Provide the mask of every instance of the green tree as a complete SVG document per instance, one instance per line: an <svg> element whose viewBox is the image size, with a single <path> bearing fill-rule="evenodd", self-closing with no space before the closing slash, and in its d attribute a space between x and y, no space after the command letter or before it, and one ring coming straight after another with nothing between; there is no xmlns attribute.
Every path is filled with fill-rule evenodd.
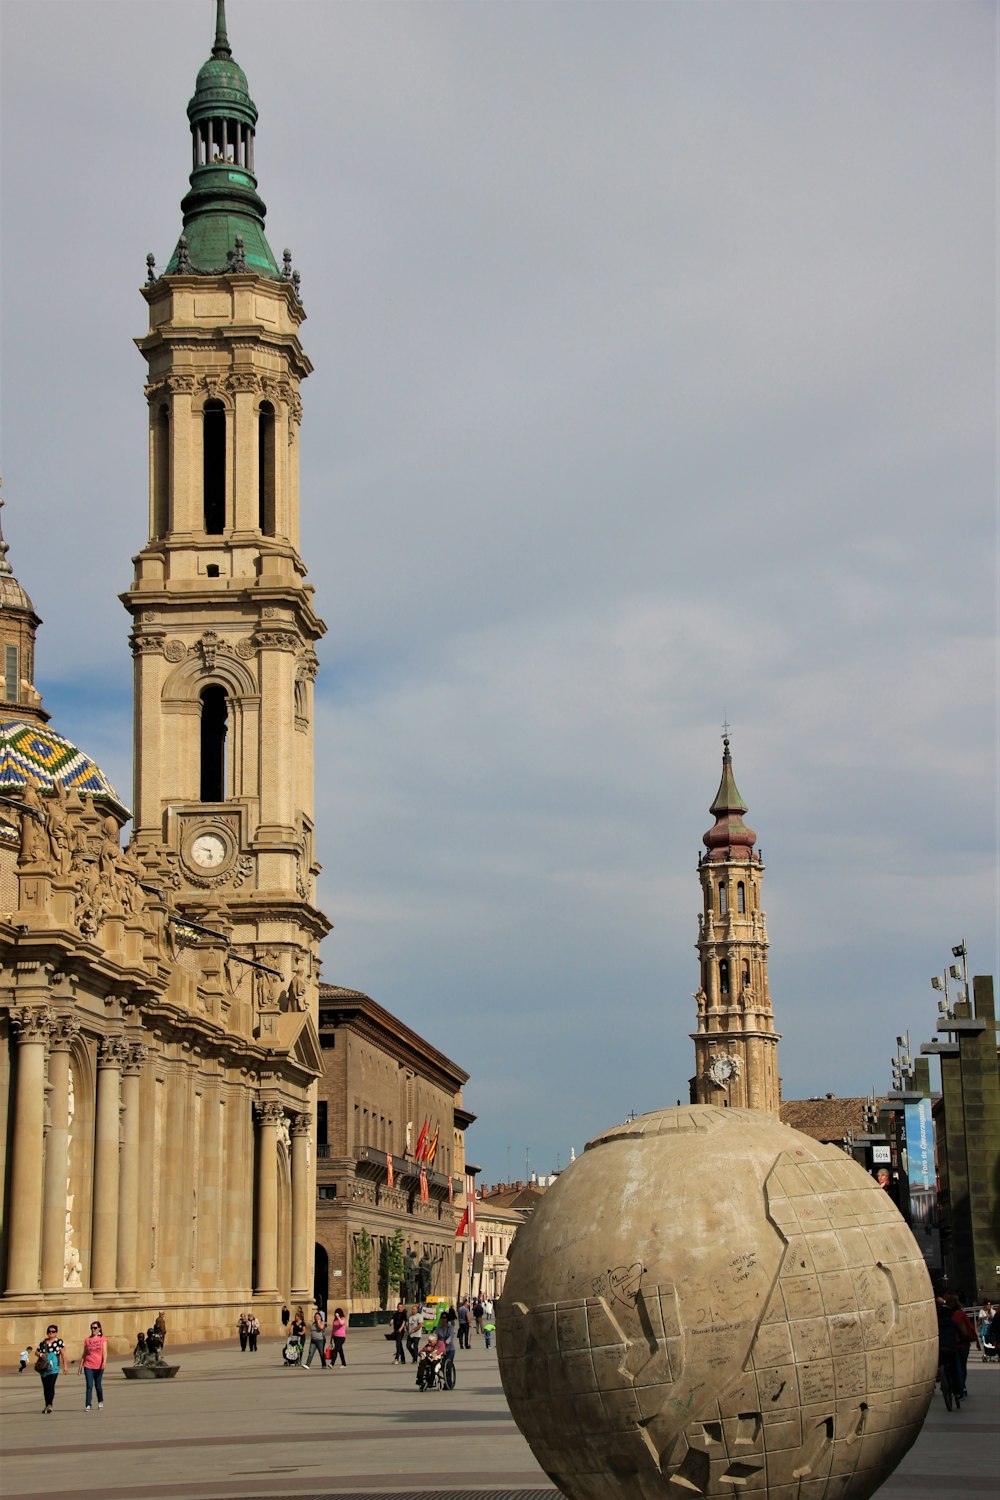
<svg viewBox="0 0 1000 1500"><path fill-rule="evenodd" d="M397 1229L392 1239L388 1244L388 1286L394 1301L403 1298L404 1249L404 1241L402 1229Z"/></svg>
<svg viewBox="0 0 1000 1500"><path fill-rule="evenodd" d="M356 1238L351 1266L351 1278L353 1291L360 1295L368 1295L371 1290L372 1250L372 1240L366 1229L362 1229Z"/></svg>
<svg viewBox="0 0 1000 1500"><path fill-rule="evenodd" d="M390 1279L389 1272L389 1242L383 1237L379 1244L378 1269L378 1293L380 1305L384 1310L387 1306Z"/></svg>

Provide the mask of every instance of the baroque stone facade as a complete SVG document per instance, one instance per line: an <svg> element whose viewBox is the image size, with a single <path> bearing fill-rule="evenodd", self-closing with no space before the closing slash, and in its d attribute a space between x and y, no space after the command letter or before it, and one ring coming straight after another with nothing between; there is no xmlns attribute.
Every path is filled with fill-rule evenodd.
<svg viewBox="0 0 1000 1500"><path fill-rule="evenodd" d="M149 531L123 602L131 618L134 673L135 813L131 840L120 847L128 812L91 762L47 728L33 679L35 614L3 556L0 625L7 674L0 714L4 750L0 839L0 1076L8 1106L3 1144L0 1339L7 1347L37 1336L39 1319L54 1318L72 1339L95 1312L119 1347L162 1308L171 1338L223 1336L250 1304L269 1330L284 1299L308 1300L314 1278L315 1164L310 1127L322 1059L316 1027L320 941L329 928L315 894L312 690L322 632L299 552L298 441L301 381L311 370L298 336L304 313L290 264L279 268L267 246L252 167L256 110L230 48L221 4L215 43L189 105L194 161L181 241L165 275L148 266L149 331L137 343L149 366Z"/></svg>

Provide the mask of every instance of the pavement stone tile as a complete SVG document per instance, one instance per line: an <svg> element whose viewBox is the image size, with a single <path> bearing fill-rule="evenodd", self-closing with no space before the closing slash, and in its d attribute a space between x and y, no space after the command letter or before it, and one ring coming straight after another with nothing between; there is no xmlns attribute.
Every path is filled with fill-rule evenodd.
<svg viewBox="0 0 1000 1500"><path fill-rule="evenodd" d="M356 1330L348 1337L346 1370L284 1368L280 1340L263 1341L256 1356L233 1343L167 1349L182 1368L175 1381L127 1383L113 1359L105 1384L105 1409L84 1414L84 1383L75 1368L58 1380L54 1413L43 1416L39 1380L30 1370L1 1375L0 1496L9 1500L157 1500L293 1500L297 1497L367 1500L550 1500L557 1495L510 1418L499 1381L495 1349L486 1351L480 1338L457 1356L458 1383L454 1392L416 1390L412 1365L394 1365L379 1330ZM970 1363L970 1400L950 1416L937 1395L919 1440L879 1493L889 1500L951 1500L1000 1491L1000 1366Z"/></svg>

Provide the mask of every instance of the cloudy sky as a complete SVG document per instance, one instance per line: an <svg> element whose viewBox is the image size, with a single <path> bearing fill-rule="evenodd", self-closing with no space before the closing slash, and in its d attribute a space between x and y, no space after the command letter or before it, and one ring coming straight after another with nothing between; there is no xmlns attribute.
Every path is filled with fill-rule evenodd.
<svg viewBox="0 0 1000 1500"><path fill-rule="evenodd" d="M735 771L765 858L771 976L785 1097L886 1089L897 1031L925 1041L935 1026L930 978L964 937L977 973L997 969L994 3L354 3L230 0L229 35L260 111L256 159L272 248L292 247L308 316L303 337L317 370L303 391L303 546L329 632L322 649L317 754L322 900L336 927L325 947L324 977L369 991L469 1070L470 1154L490 1181L567 1162L570 1149L627 1114L685 1100L693 1061L697 854L719 778L723 714L731 721ZM131 663L120 593L146 535L146 422L140 286L148 250L164 265L176 241L191 155L185 107L215 28L212 0L3 0L3 523L16 572L44 618L37 675L56 726L97 758L128 800L131 783Z"/></svg>

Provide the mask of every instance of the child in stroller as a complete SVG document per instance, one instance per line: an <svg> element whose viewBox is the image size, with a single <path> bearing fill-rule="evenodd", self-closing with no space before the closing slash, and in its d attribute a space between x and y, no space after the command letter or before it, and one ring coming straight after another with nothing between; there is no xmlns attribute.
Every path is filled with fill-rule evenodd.
<svg viewBox="0 0 1000 1500"><path fill-rule="evenodd" d="M419 1351L416 1375L416 1384L419 1390L427 1390L433 1388L438 1382L446 1349L445 1341L439 1338L436 1330L433 1330Z"/></svg>
<svg viewBox="0 0 1000 1500"><path fill-rule="evenodd" d="M292 1333L288 1338L283 1348L283 1361L285 1366L301 1365L302 1357L303 1341L301 1336Z"/></svg>

